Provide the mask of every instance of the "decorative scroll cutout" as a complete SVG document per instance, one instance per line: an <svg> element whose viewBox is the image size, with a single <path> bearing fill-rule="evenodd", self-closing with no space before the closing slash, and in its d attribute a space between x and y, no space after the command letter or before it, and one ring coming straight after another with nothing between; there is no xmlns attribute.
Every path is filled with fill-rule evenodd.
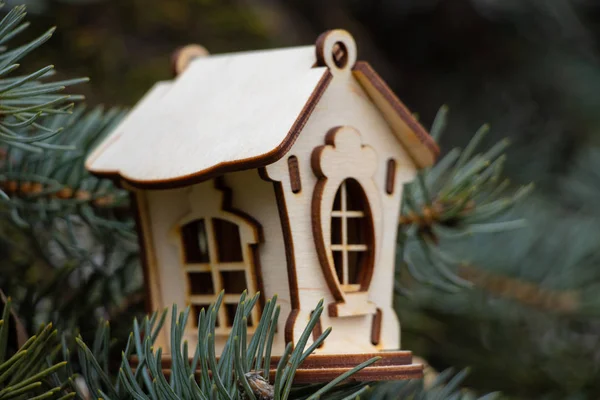
<svg viewBox="0 0 600 400"><path fill-rule="evenodd" d="M258 291L258 260L256 252L256 246L260 240L260 225L255 221L241 212L233 210L229 207L229 200L225 188L217 188L212 181L194 186L189 196L192 211L177 223L174 229L177 236L187 283L187 303L192 306L195 316L202 308L215 301L221 290L225 291L223 304L218 313L218 334L227 334L232 326L236 306L242 291L246 289L251 297ZM255 308L247 322L251 328L260 317Z"/></svg>
<svg viewBox="0 0 600 400"><path fill-rule="evenodd" d="M376 262L377 226L378 219L373 216L382 214L378 190L372 178L377 168L377 155L371 147L363 145L360 133L352 127L336 127L326 134L326 145L318 147L313 151L311 162L313 170L319 179L314 192L312 202L312 222L314 238L320 263L329 287L337 302L346 303L350 295L354 296L351 314L372 308L361 306L357 296L366 301L366 296ZM331 313L340 316L348 314L339 312L330 308Z"/></svg>

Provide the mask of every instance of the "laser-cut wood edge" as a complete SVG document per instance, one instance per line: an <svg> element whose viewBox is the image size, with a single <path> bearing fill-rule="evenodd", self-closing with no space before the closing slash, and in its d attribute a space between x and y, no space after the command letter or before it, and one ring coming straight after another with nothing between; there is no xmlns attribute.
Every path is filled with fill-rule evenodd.
<svg viewBox="0 0 600 400"><path fill-rule="evenodd" d="M314 328L313 329L312 336L313 342L316 342L323 332L321 320L321 318L319 318ZM323 347L325 342L323 341L318 347L318 348L322 348ZM312 311L310 315L311 319L313 317L314 311Z"/></svg>
<svg viewBox="0 0 600 400"><path fill-rule="evenodd" d="M326 147L335 147L335 139L337 134L345 129L354 129L346 126L340 126L330 129L325 136L325 145L316 147L311 154L311 166L318 180L314 190L311 202L311 217L314 243L318 259L326 281L332 295L337 303L345 303L347 294L343 292L335 272L335 268L331 263L329 257L328 242L324 236L323 229L322 200L324 191L327 186L328 177L324 173L321 166L321 160L322 154ZM364 194L366 203L365 210L365 217L370 219L368 236L371 240L372 247L376 249L377 241L369 196L359 179L358 182ZM375 266L374 253L368 260L364 274L366 278L361 282L361 292L368 291ZM336 303L332 303L328 305L328 312L331 317L337 317L341 316ZM357 179L349 174L345 179L351 178ZM340 188L331 188L336 191Z"/></svg>
<svg viewBox="0 0 600 400"><path fill-rule="evenodd" d="M332 77L330 71L325 71L301 112L298 116L284 140L274 149L262 155L245 159L220 163L198 172L171 179L152 181L141 181L121 176L119 171L110 172L96 171L91 171L92 175L113 180L118 185L122 185L123 181L133 188L142 189L167 189L190 185L198 183L229 173L244 170L260 168L274 163L286 155L293 145L298 135L302 130L307 121L319 100L331 81Z"/></svg>
<svg viewBox="0 0 600 400"><path fill-rule="evenodd" d="M383 314L382 310L379 308L377 308L376 312L373 316L372 328L371 335L371 343L376 346L380 343L382 326Z"/></svg>
<svg viewBox="0 0 600 400"><path fill-rule="evenodd" d="M283 141L274 149L261 155L244 159L219 163L203 170L190 174L173 178L152 181L132 179L121 175L120 171L90 171L93 175L113 180L118 186L125 182L133 187L143 189L163 189L174 188L201 182L226 173L249 169L260 168L278 161L289 151L323 93L332 79L335 68L329 67L324 73ZM352 69L352 73L387 119L392 113L409 128L396 133L418 167L423 168L433 164L439 152L438 146L424 128L419 124L406 107L367 62L348 60L349 65L339 69ZM352 37L347 32L339 30L331 30L323 33L317 40L315 66L325 65L323 60L319 61L323 53L323 44L328 37L337 35L341 32L353 41ZM355 57L356 47L352 45L353 52ZM386 107L391 110L386 112Z"/></svg>
<svg viewBox="0 0 600 400"><path fill-rule="evenodd" d="M299 170L299 162L297 156L293 155L288 158L288 171L290 179L291 191L295 194L300 193L302 189L301 178Z"/></svg>
<svg viewBox="0 0 600 400"><path fill-rule="evenodd" d="M386 164L386 194L391 195L394 193L396 176L397 162L391 157Z"/></svg>
<svg viewBox="0 0 600 400"><path fill-rule="evenodd" d="M251 296L259 292L259 306L252 311L252 318L256 326L260 318L260 312L265 304L264 289L262 282L260 260L258 253L258 245L264 242L264 235L262 225L253 217L243 211L233 207L232 202L233 193L231 188L225 185L223 177L216 177L212 183L214 190L219 193L221 201L218 207L205 216L199 216L193 209L178 221L172 229L172 237L178 246L180 254L180 262L187 276L189 271L184 267L188 264L185 259L183 245L180 241L182 227L186 224L194 221L198 218L219 219L233 223L241 232L242 224L252 231L253 241L244 241L240 243L242 253L248 252L243 258L244 269L238 271L244 271L247 288ZM216 238L214 233L207 231L207 242L214 256L218 250L220 241ZM209 271L213 276L214 294L208 296L215 296L219 293L221 288L217 289L219 280L214 278L222 271L211 263ZM186 278L186 304L192 304L192 294L190 290L190 282ZM230 329L226 326L221 326L216 333L221 336L229 335ZM219 312L219 316L222 320L227 315L224 303ZM189 329L197 329L193 324L194 318L190 318L189 323ZM240 296L240 293L229 293ZM207 304L212 302L207 300ZM254 329L249 328L249 332Z"/></svg>
<svg viewBox="0 0 600 400"><path fill-rule="evenodd" d="M413 357L411 351L387 351L385 352L338 355L311 354L300 366L295 373L294 383L298 384L305 383L315 383L328 382L361 363L373 357L382 357L376 363L360 371L351 377L349 381L374 381L419 379L423 377L424 366L420 364L413 364ZM171 358L167 353L161 360L163 374L170 375ZM272 382L275 376L276 367L281 357L275 356L271 358L270 380ZM134 370L137 365L137 359L133 356L130 361Z"/></svg>
<svg viewBox="0 0 600 400"><path fill-rule="evenodd" d="M403 132L408 132L412 135L397 133L401 141L413 160L419 168L423 168L433 165L440 151L438 145L417 120L415 119L407 108L379 75L375 71L368 62L362 61L358 61L353 68L353 74L357 80L365 90L392 126L396 125L389 118L398 117L400 122L404 123L409 129L403 129ZM392 109L386 112L386 105Z"/></svg>
<svg viewBox="0 0 600 400"><path fill-rule="evenodd" d="M271 180L268 176L263 167L259 171L259 175L264 181L272 182L280 220L285 249L286 264L290 297L290 301L291 309L290 313L287 317L284 330L284 337L285 341L294 343L294 337L293 332L295 323L300 311L300 304L298 284L295 261L294 247L289 216L285 200L284 190L281 182Z"/></svg>
<svg viewBox="0 0 600 400"><path fill-rule="evenodd" d="M148 208L148 201L144 192L140 191L130 191L130 198L135 221L135 226L138 236L138 244L140 248L140 260L142 264L146 295L145 304L146 312L151 313L159 309L165 308L160 289L159 274L156 257L153 244L154 237L151 226L151 217Z"/></svg>

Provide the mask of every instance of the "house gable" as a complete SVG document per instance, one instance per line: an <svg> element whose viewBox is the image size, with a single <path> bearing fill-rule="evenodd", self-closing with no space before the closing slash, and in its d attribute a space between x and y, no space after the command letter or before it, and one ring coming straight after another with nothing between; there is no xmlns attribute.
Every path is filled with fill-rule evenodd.
<svg viewBox="0 0 600 400"><path fill-rule="evenodd" d="M332 78L296 141L284 158L264 168L264 176L273 181L277 192L280 211L285 210L282 223L288 253L288 276L297 278L289 281L293 311L286 324L286 341L296 340L306 319L320 298L324 297L330 309L321 316L323 326L333 326L333 331L320 352L327 353L343 352L344 347L359 347L364 351L374 351L372 337L383 348L398 348L399 324L392 309L393 275L398 220L402 195L402 184L414 178L418 165L388 119L356 76L351 53L348 64L342 68L330 68ZM363 226L373 230L374 241L364 241L349 243L356 246L324 247L333 240L331 219L334 214L338 216L369 217L373 221ZM329 267L332 263L330 251L349 249L360 251L373 262L367 272L372 275L355 282L339 278L339 272ZM359 182L363 192L355 189L355 194L366 199L368 207L353 209L335 204L334 200L346 177L351 179L343 191L350 192L352 180ZM324 152L339 153L339 157L326 157ZM374 317L379 315L377 324L373 324ZM350 42L346 48L353 48Z"/></svg>
<svg viewBox="0 0 600 400"><path fill-rule="evenodd" d="M201 181L233 171L256 168L276 161L288 151L330 78L326 67L315 67L314 45L288 49L251 52L205 57L193 61L185 71L172 82L162 82L156 85L111 134L87 159L86 168L96 175L122 179L134 187L150 189L181 186Z"/></svg>
<svg viewBox="0 0 600 400"><path fill-rule="evenodd" d="M203 181L229 172L264 167L284 157L294 143L335 72L327 63L335 66L331 48L324 49L325 38L337 35L352 38L346 31L329 31L322 35L315 45L288 49L250 52L203 57L194 60L173 82L159 82L86 160L86 168L94 174L125 182L132 187L151 189L179 187ZM356 48L352 47L351 60L345 60L353 69L353 73L370 99L380 110L418 167L425 167L432 164L438 152L437 146L422 127L376 73L365 62L356 62Z"/></svg>

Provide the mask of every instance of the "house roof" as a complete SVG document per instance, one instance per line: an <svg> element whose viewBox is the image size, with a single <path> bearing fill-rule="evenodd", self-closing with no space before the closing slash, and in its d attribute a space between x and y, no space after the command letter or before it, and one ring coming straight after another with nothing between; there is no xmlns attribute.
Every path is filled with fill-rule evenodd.
<svg viewBox="0 0 600 400"><path fill-rule="evenodd" d="M157 83L103 142L91 154L86 161L86 168L94 174L124 180L133 186L144 188L172 187L206 179L227 172L261 167L272 163L284 156L291 147L332 77L327 66L317 62L316 45L292 48L211 56L196 59L188 65L187 69L172 81ZM354 71L356 77L391 124L398 127L395 131L417 164L422 167L432 163L438 150L434 142L385 84L366 63L357 63Z"/></svg>

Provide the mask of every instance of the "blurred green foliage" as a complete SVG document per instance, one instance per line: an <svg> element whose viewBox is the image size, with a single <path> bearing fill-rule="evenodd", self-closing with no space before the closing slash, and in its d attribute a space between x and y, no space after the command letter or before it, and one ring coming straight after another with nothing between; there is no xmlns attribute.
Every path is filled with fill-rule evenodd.
<svg viewBox="0 0 600 400"><path fill-rule="evenodd" d="M471 265L480 274L473 291L443 294L426 286L411 287L411 295L396 298L402 323L403 346L423 355L439 370L450 366L473 367L466 384L484 391L500 389L515 398L582 399L599 397L596 375L600 364L598 318L599 247L598 212L600 152L600 70L597 39L600 35L600 4L592 1L558 0L491 1L487 0L255 0L249 1L185 0L77 1L38 0L32 19L38 27L57 25L61 28L27 68L45 66L51 58L65 77L87 75L93 80L83 91L91 104L132 105L158 80L170 78L170 54L180 45L199 42L213 53L312 43L318 34L330 28L347 28L357 39L360 57L371 62L404 101L426 123L433 120L440 104L448 104L452 110L441 146L446 153L456 146L465 147L480 124L490 121L492 129L480 145L485 149L508 136L512 142L503 172L516 184L536 183L538 190L508 216L527 219L529 227L507 233L442 240L438 246L463 264ZM562 298L575 299L566 310L547 306ZM523 284L531 284L538 300L522 293ZM2 254L14 245L5 241ZM40 276L27 276L22 278L36 282ZM540 292L550 300L541 302Z"/></svg>
<svg viewBox="0 0 600 400"><path fill-rule="evenodd" d="M59 70L71 76L83 75L92 77L92 82L84 92L88 103L132 106L157 81L171 78L170 56L178 47L191 43L199 43L208 48L211 54L272 46L262 22L250 7L233 0L179 0L173 1L151 0L129 0L125 1L106 0L102 1L42 1L47 5L42 12L31 15L31 19L35 26L60 26L51 44L37 54L37 61L42 62L61 53L60 59L54 61Z"/></svg>

